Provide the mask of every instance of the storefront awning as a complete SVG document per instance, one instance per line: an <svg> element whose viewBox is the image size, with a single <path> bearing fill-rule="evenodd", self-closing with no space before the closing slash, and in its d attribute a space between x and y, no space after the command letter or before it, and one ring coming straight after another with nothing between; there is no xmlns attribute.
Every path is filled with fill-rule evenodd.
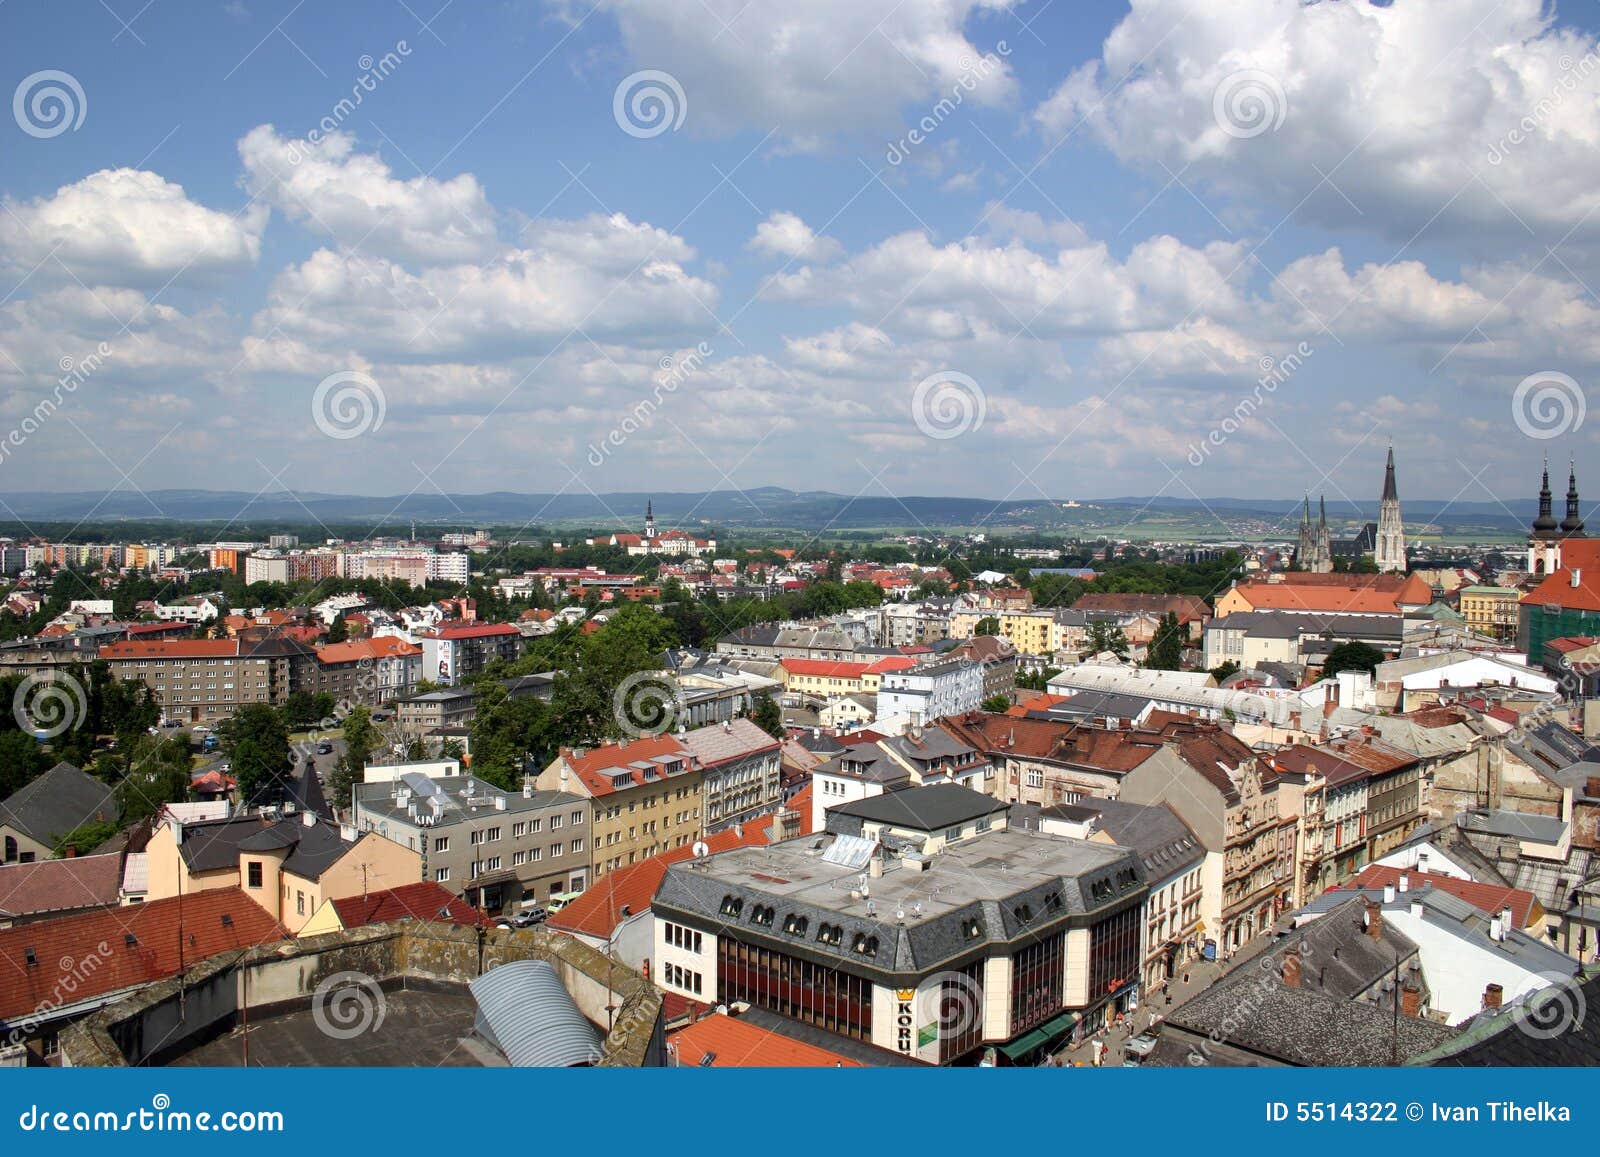
<svg viewBox="0 0 1600 1157"><path fill-rule="evenodd" d="M1068 1012L1059 1015L1008 1043L999 1046L1000 1051L1013 1060L1023 1057L1052 1042L1071 1030L1079 1022L1080 1014L1076 1012Z"/></svg>

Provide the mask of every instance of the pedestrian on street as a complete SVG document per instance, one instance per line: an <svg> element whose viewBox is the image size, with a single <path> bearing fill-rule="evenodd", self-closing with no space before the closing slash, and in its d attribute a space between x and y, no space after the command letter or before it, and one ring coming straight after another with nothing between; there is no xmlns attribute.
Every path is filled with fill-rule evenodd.
<svg viewBox="0 0 1600 1157"><path fill-rule="evenodd" d="M1093 1044L1093 1061L1094 1067L1102 1067L1103 1063L1103 1055L1106 1047L1104 1043L1097 1038Z"/></svg>

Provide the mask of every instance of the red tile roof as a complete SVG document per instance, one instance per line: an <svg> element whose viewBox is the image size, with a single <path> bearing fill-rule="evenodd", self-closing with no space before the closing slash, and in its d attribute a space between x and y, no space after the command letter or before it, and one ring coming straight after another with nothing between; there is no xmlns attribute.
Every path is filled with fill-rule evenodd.
<svg viewBox="0 0 1600 1157"><path fill-rule="evenodd" d="M319 648L317 654L320 663L331 664L368 660L375 661L396 656L420 655L423 649L395 636L382 636L369 639L335 644L328 644Z"/></svg>
<svg viewBox="0 0 1600 1157"><path fill-rule="evenodd" d="M790 674L828 677L844 679L859 679L872 669L873 664L826 660L819 660L795 658L782 658L779 665Z"/></svg>
<svg viewBox="0 0 1600 1157"><path fill-rule="evenodd" d="M0 866L0 916L18 917L104 906L115 906L119 901L123 856L111 853Z"/></svg>
<svg viewBox="0 0 1600 1157"><path fill-rule="evenodd" d="M351 929L370 924L404 920L415 920L457 924L462 926L489 925L492 921L456 895L435 882L419 882L359 897L349 897L332 901L343 928Z"/></svg>
<svg viewBox="0 0 1600 1157"><path fill-rule="evenodd" d="M1469 880L1445 874L1403 869L1386 865L1372 864L1347 883L1344 887L1374 889L1397 885L1400 875L1408 876L1408 886L1413 889L1429 886L1456 897L1492 916L1509 907L1518 928L1525 928L1544 915L1542 907L1536 908L1538 902L1532 892Z"/></svg>
<svg viewBox="0 0 1600 1157"><path fill-rule="evenodd" d="M709 1054L706 1067L722 1068L737 1067L864 1067L859 1062L822 1048L724 1014L712 1014L674 1033L669 1039L669 1047L675 1051L680 1067L699 1066Z"/></svg>
<svg viewBox="0 0 1600 1157"><path fill-rule="evenodd" d="M516 636L520 635L515 626L508 624L482 623L462 623L458 624L443 624L433 632L434 636L443 639L458 639L503 636Z"/></svg>
<svg viewBox="0 0 1600 1157"><path fill-rule="evenodd" d="M1551 606L1590 611L1600 611L1600 539L1566 539L1561 545L1562 567L1546 578L1522 600L1524 605ZM1578 585L1572 585L1575 570L1578 578Z"/></svg>
<svg viewBox="0 0 1600 1157"><path fill-rule="evenodd" d="M10 1019L33 1011L45 1004L85 1000L169 977L219 952L287 939L288 931L238 888L228 888L75 915L0 930L0 1019ZM75 982L70 997L63 997L63 983ZM28 964L29 950L36 963Z"/></svg>
<svg viewBox="0 0 1600 1157"><path fill-rule="evenodd" d="M99 649L99 657L107 659L169 658L178 657L232 657L239 653L241 645L237 639L163 639L159 640L130 640L111 643Z"/></svg>
<svg viewBox="0 0 1600 1157"><path fill-rule="evenodd" d="M632 740L624 747L614 744L607 744L586 751L579 756L573 749L561 748L561 758L592 795L602 796L648 782L659 783L660 779L645 780L642 769L630 768L634 762L650 762L661 758L681 760L684 769L695 768L694 755L675 735L664 733ZM632 782L619 789L613 783L613 775L630 770Z"/></svg>

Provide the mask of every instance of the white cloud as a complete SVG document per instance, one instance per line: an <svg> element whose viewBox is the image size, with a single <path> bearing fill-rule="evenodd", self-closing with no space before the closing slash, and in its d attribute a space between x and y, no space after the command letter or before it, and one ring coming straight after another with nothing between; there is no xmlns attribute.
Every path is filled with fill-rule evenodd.
<svg viewBox="0 0 1600 1157"><path fill-rule="evenodd" d="M914 112L913 121L941 99L992 106L1012 100L1017 86L1001 53L976 46L965 30L980 16L1013 8L1015 0L816 0L783 4L720 0L689 4L674 0L606 0L636 65L668 72L681 84L687 101L686 130L722 132L777 129L783 140L807 148L837 135L890 134L900 126L902 113ZM1006 25L995 22L1002 37Z"/></svg>
<svg viewBox="0 0 1600 1157"><path fill-rule="evenodd" d="M1131 10L1105 41L1102 58L1075 70L1034 114L1049 136L1091 132L1124 160L1161 172L1187 169L1225 189L1333 224L1374 227L1406 238L1423 226L1527 235L1523 225L1560 232L1581 223L1590 234L1600 227L1600 170L1595 161L1600 140L1600 66L1592 36L1555 26L1545 0L1483 0L1305 3L1295 0L1132 0ZM1243 71L1252 82L1230 106L1225 83Z"/></svg>
<svg viewBox="0 0 1600 1157"><path fill-rule="evenodd" d="M47 279L64 277L55 260L70 270L71 278L89 284L156 287L175 277L197 280L246 268L257 260L269 209L256 204L234 216L190 201L183 188L153 172L123 168L100 170L47 196L24 202L7 202L0 216L0 253L9 265L27 270L40 265L40 275Z"/></svg>
<svg viewBox="0 0 1600 1157"><path fill-rule="evenodd" d="M795 213L784 211L773 211L757 228L747 247L756 252L771 257L825 263L834 259L843 251L839 241L826 236L820 237Z"/></svg>
<svg viewBox="0 0 1600 1157"><path fill-rule="evenodd" d="M505 250L485 265L435 265L414 271L386 258L322 249L278 276L253 327L262 340L280 334L319 349L355 349L378 361L385 358L496 361L527 353L548 351L567 339L650 343L678 336L699 336L714 329L715 286L682 268L694 251L679 237L620 215L541 222L526 232L528 247Z"/></svg>
<svg viewBox="0 0 1600 1157"><path fill-rule="evenodd" d="M374 155L357 152L348 133L333 131L316 144L280 136L272 125L260 125L238 142L246 189L282 211L291 220L340 244L371 253L422 262L474 261L488 258L498 246L495 216L477 179L468 172L443 181L423 174L407 180L396 179L389 165Z"/></svg>

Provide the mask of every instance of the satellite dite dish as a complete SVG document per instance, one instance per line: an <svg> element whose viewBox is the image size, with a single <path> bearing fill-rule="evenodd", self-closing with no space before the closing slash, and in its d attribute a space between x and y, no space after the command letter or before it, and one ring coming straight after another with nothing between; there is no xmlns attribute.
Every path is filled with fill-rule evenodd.
<svg viewBox="0 0 1600 1157"><path fill-rule="evenodd" d="M692 854L697 858L702 858L710 854L710 849L708 843L702 840L697 840L692 846Z"/></svg>

